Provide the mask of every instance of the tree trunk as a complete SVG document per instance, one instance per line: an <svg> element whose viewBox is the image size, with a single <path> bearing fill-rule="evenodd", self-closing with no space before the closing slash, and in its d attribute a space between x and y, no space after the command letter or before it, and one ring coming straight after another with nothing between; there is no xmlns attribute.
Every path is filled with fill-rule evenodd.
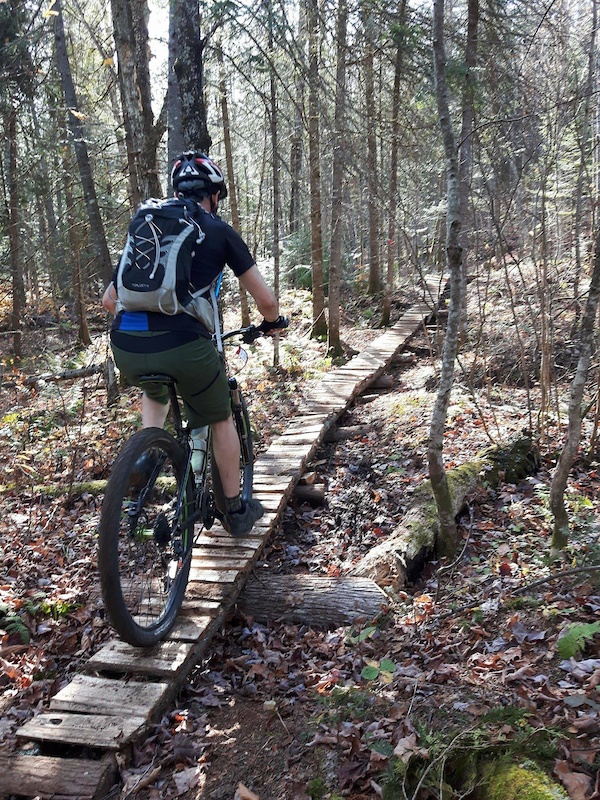
<svg viewBox="0 0 600 800"><path fill-rule="evenodd" d="M81 270L80 249L77 232L78 227L74 212L74 200L71 182L72 171L69 164L68 151L63 150L63 175L64 187L67 209L67 219L71 254L72 274L72 281L74 290L76 315L78 326L78 340L84 346L89 346L92 340L90 334L86 315L81 276Z"/></svg>
<svg viewBox="0 0 600 800"><path fill-rule="evenodd" d="M367 200L369 224L369 273L368 290L371 295L380 291L381 287L380 261L379 250L379 203L378 199L376 122L374 54L375 45L374 20L370 11L364 12L364 25L366 53L364 63L366 137L367 141L367 161L366 166L368 171L364 179L365 192Z"/></svg>
<svg viewBox="0 0 600 800"><path fill-rule="evenodd" d="M204 94L204 50L207 39L200 37L200 20L198 0L173 0L173 8L177 47L174 65L181 104L181 123L183 140L186 148L196 149L208 154L212 141L208 131L207 116Z"/></svg>
<svg viewBox="0 0 600 800"><path fill-rule="evenodd" d="M123 112L132 204L135 209L145 198L161 196L162 192L158 176L157 159L157 149L166 126L161 114L158 126L154 126L149 60L148 9L147 0L111 0L114 36L119 68L118 73Z"/></svg>
<svg viewBox="0 0 600 800"><path fill-rule="evenodd" d="M90 238L95 251L98 264L98 275L107 284L111 279L113 270L97 198L86 142L84 129L81 123L76 94L67 51L63 17L60 0L55 0L54 9L57 13L55 20L55 38L56 58L67 109L68 118L67 122L71 134L76 155L90 229Z"/></svg>
<svg viewBox="0 0 600 800"><path fill-rule="evenodd" d="M580 442L582 421L582 402L594 343L595 327L600 297L600 224L596 230L595 243L594 267L585 308L581 322L580 339L580 352L576 371L571 388L568 416L568 426L567 435L551 483L549 503L554 519L552 547L560 550L568 543L569 527L569 518L565 504L564 495L570 471L576 457Z"/></svg>
<svg viewBox="0 0 600 800"><path fill-rule="evenodd" d="M181 100L175 66L178 56L178 28L176 20L177 0L169 0L169 37L168 60L167 114L168 120L168 158L169 164L173 163L177 155L186 150L186 144L183 137ZM168 193L172 194L172 187L169 182Z"/></svg>
<svg viewBox="0 0 600 800"><path fill-rule="evenodd" d="M297 233L299 229L300 211L300 180L302 164L302 143L304 128L303 113L306 75L302 65L300 65L296 82L294 116L290 150L290 197L289 220L289 233L292 235ZM298 25L297 48L304 58L306 42L306 5L302 0L298 0Z"/></svg>
<svg viewBox="0 0 600 800"><path fill-rule="evenodd" d="M276 79L274 67L274 61L273 12L271 0L269 0L269 29L268 33L270 60L270 113L271 157L272 164L273 208L272 245L273 261L273 288L278 301L280 293L280 226L281 204L280 169L279 148L278 111L277 102ZM274 336L273 367L279 367L279 335Z"/></svg>
<svg viewBox="0 0 600 800"><path fill-rule="evenodd" d="M467 222L469 215L469 204L471 181L472 157L472 141L474 118L474 103L475 87L474 78L477 59L478 26L479 20L479 0L468 0L467 36L465 54L465 65L462 96L462 121L460 141L459 164L460 210L461 225L460 238L462 250L461 277L461 311L459 339L463 342L466 338L467 327L466 306L466 270L465 255L468 243L468 231Z"/></svg>
<svg viewBox="0 0 600 800"><path fill-rule="evenodd" d="M336 33L336 83L333 164L332 170L331 219L331 236L328 303L329 311L329 354L336 358L344 354L340 336L340 295L342 247L343 197L343 183L345 159L346 82L346 44L348 9L346 0L339 0Z"/></svg>
<svg viewBox="0 0 600 800"><path fill-rule="evenodd" d="M407 579L416 578L426 559L435 555L444 555L445 546L441 538L443 534L431 481L425 481L413 494L411 504L399 525L386 540L372 549L351 571L351 575L371 578L380 586L391 586L397 590L403 587ZM501 479L511 482L516 482L539 468L539 457L530 439L525 438L508 445L500 445L486 450L479 454L474 461L449 471L447 475L449 512L455 518L464 505L466 496L474 490L483 477L487 485L497 486Z"/></svg>
<svg viewBox="0 0 600 800"><path fill-rule="evenodd" d="M249 580L239 598L237 607L244 615L251 616L261 623L275 620L308 625L318 628L333 629L362 621L370 622L387 608L389 600L385 592L369 579L352 577L346 578L328 578L323 576L305 575L271 575L261 578L253 578Z"/></svg>
<svg viewBox="0 0 600 800"><path fill-rule="evenodd" d="M12 306L11 323L13 338L13 352L16 360L20 360L23 354L21 325L26 300L21 258L20 241L20 228L19 201L17 169L17 110L12 98L6 114L6 123L5 127L8 149L8 190L9 220L8 226L10 247L10 258L12 278Z"/></svg>
<svg viewBox="0 0 600 800"><path fill-rule="evenodd" d="M398 33L392 100L391 138L390 147L390 172L388 206L388 217L387 258L386 286L380 326L385 327L390 324L391 316L391 305L394 283L395 241L396 227L398 156L400 128L400 82L402 70L404 49L404 37ZM402 0L399 12L399 25L401 29L404 23L406 8L406 0Z"/></svg>
<svg viewBox="0 0 600 800"><path fill-rule="evenodd" d="M460 244L460 233L461 227L459 173L456 143L451 121L445 73L446 63L444 40L444 0L434 0L433 48L436 96L439 122L441 130L446 160L447 196L446 261L450 276L450 306L442 356L440 382L433 410L428 443L428 460L429 474L440 520L439 553L444 556L451 556L456 545L456 527L451 496L443 461L443 438L454 373L454 365L458 349L458 337L460 321L461 301L462 252Z"/></svg>
<svg viewBox="0 0 600 800"><path fill-rule="evenodd" d="M592 24L590 41L588 53L588 67L585 94L581 139L581 148L576 190L575 203L574 237L575 241L575 275L574 279L575 319L574 328L579 321L580 311L579 288L582 269L581 246L583 207L584 202L583 198L584 185L590 162L589 142L590 136L590 108L594 92L594 82L596 70L596 41L598 21L598 0L592 0Z"/></svg>
<svg viewBox="0 0 600 800"><path fill-rule="evenodd" d="M241 234L241 229L235 176L233 162L233 151L231 137L226 79L224 69L222 49L220 45L217 50L217 58L220 70L220 93L225 153L226 157L228 197L231 216L231 223L233 228ZM247 294L241 285L239 286L241 305L241 324L243 328L251 324Z"/></svg>
<svg viewBox="0 0 600 800"><path fill-rule="evenodd" d="M325 312L323 265L321 190L320 143L319 122L319 102L318 98L319 86L318 51L318 0L308 0L309 53L309 161L310 183L312 291L313 324L311 338L323 338L327 336L327 323Z"/></svg>

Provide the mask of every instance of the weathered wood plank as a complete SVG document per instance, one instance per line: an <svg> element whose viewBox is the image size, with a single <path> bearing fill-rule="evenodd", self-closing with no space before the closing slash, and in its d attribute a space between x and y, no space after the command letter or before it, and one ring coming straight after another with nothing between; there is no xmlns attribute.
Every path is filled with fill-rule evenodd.
<svg viewBox="0 0 600 800"><path fill-rule="evenodd" d="M117 717L112 715L86 714L71 714L67 712L50 712L41 714L25 723L15 734L19 737L39 741L72 744L116 751L140 734L144 730L146 722L145 717Z"/></svg>
<svg viewBox="0 0 600 800"><path fill-rule="evenodd" d="M144 717L147 721L160 706L169 701L169 683L158 683L127 681L79 674L74 676L73 680L53 697L50 703L50 711L61 711L118 716L129 715L133 717Z"/></svg>
<svg viewBox="0 0 600 800"><path fill-rule="evenodd" d="M209 551L193 553L192 558L192 566L197 569L211 569L222 570L226 569L238 571L245 570L252 559L253 554L245 555L232 555L230 551L224 548L220 549L212 549Z"/></svg>
<svg viewBox="0 0 600 800"><path fill-rule="evenodd" d="M240 540L223 531L221 535L216 534L212 535L203 534L197 538L197 547L194 548L194 554L197 552L202 553L204 549L225 548L233 551L237 554L253 553L262 546L262 538L247 539L246 537Z"/></svg>
<svg viewBox="0 0 600 800"><path fill-rule="evenodd" d="M190 571L190 583L201 582L206 583L233 584L240 574L240 570L227 570L209 569L201 567L197 568L192 562L192 567Z"/></svg>
<svg viewBox="0 0 600 800"><path fill-rule="evenodd" d="M196 642L208 635L210 631L210 627L214 622L214 615L204 614L200 613L202 609L195 609L193 613L191 612L187 615L180 615L170 632L168 638L173 641L183 641Z"/></svg>
<svg viewBox="0 0 600 800"><path fill-rule="evenodd" d="M215 600L204 597L199 594L192 599L184 599L180 610L180 614L178 618L205 616L212 620L218 616L221 610L221 605L219 600Z"/></svg>
<svg viewBox="0 0 600 800"><path fill-rule="evenodd" d="M135 673L173 679L179 675L185 667L193 648L192 643L164 642L152 648L135 648L118 640L113 640L106 645L89 659L84 666L87 671L98 671L105 670L123 673Z"/></svg>
<svg viewBox="0 0 600 800"><path fill-rule="evenodd" d="M235 587L234 584L208 582L190 581L186 591L186 596L189 601L197 600L202 603L206 601L214 601L221 602L233 596ZM199 610L202 607L198 606Z"/></svg>
<svg viewBox="0 0 600 800"><path fill-rule="evenodd" d="M98 761L12 754L0 754L0 768L2 796L14 795L38 797L46 799L60 797L81 800L99 800L107 795L116 778L116 764L113 756L108 756Z"/></svg>

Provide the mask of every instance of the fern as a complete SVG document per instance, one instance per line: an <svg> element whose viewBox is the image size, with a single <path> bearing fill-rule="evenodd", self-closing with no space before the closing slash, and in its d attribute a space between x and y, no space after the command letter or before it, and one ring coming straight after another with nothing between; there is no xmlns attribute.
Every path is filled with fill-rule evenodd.
<svg viewBox="0 0 600 800"><path fill-rule="evenodd" d="M600 632L600 621L593 623L575 623L566 628L558 641L557 646L558 652L561 657L565 659L573 658L577 656L584 650L586 645L593 640L595 634Z"/></svg>
<svg viewBox="0 0 600 800"><path fill-rule="evenodd" d="M31 636L30 630L18 615L10 615L3 620L3 626L7 633L11 635L15 634L19 635L24 645L25 644L29 644Z"/></svg>

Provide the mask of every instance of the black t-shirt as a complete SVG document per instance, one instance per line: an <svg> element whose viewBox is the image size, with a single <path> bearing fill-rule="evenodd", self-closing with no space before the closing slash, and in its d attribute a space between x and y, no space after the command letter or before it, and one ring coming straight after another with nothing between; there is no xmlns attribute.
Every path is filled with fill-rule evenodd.
<svg viewBox="0 0 600 800"><path fill-rule="evenodd" d="M247 246L239 234L227 223L215 214L210 214L199 206L197 220L206 236L196 253L192 266L192 284L198 287L207 286L217 277L227 264L238 278L254 265L254 260ZM128 311L121 311L116 316L112 324L113 342L119 346L123 344L122 336L113 336L116 331L124 333L135 331L166 331L208 336L208 332L199 320L186 313L169 316L158 312ZM113 285L117 286L116 269L113 275Z"/></svg>

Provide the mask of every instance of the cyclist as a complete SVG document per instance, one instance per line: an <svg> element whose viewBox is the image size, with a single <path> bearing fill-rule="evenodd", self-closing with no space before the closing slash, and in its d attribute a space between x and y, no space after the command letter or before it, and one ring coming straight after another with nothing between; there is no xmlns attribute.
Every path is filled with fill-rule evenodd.
<svg viewBox="0 0 600 800"><path fill-rule="evenodd" d="M231 413L228 385L222 361L211 341L211 335L201 321L185 313L171 316L155 312L117 310L116 271L103 296L102 306L114 316L111 332L111 346L117 366L128 382L135 385L140 375L154 372L169 374L176 379L191 429L211 425L214 453L226 499L226 506L223 526L234 536L246 535L265 511L258 500L241 501L239 479L240 445ZM204 154L196 151L187 151L176 158L170 175L175 195L196 201L199 208L198 221L206 236L193 261L191 282L197 286L209 285L220 273L226 264L233 270L243 288L252 296L263 319L260 328L266 333L287 326L287 320L280 316L277 299L265 282L246 245L237 232L217 215L219 201L227 196L224 176L217 164ZM162 384L145 387L142 397L142 427L163 427L168 411L168 392Z"/></svg>

